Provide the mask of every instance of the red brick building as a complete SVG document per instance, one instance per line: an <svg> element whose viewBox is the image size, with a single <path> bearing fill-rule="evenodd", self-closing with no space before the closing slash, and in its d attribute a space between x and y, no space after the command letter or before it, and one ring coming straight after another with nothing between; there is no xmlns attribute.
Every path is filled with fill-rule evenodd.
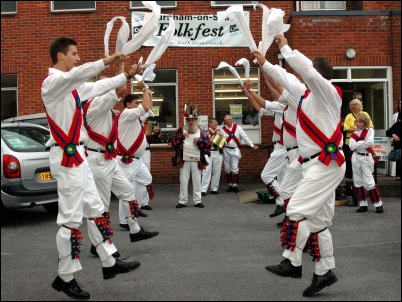
<svg viewBox="0 0 402 302"><path fill-rule="evenodd" d="M334 82L343 89L343 110L344 116L348 113L349 103L356 91L362 94L366 111L371 115L376 129L376 135L384 136L401 95L401 31L400 1L338 1L336 9L324 6L333 1L258 1L270 8L281 8L285 13L284 22L291 25L289 31L285 33L291 47L299 50L308 57L324 56L329 58L335 69ZM114 16L123 16L132 25L133 12L150 12L144 8L133 8L140 1L87 1L73 2L51 1L2 1L1 36L2 119L12 116L43 112L40 92L41 82L51 64L49 56L49 44L54 38L64 36L77 39L81 63L98 60L104 56L104 36L106 25ZM229 112L231 104L240 106L242 113L247 112L249 105L233 87L237 84L229 73L215 70L222 60L234 66L240 58L249 58L256 87L264 97L269 98L269 91L256 65L252 63L253 58L248 47L244 45L240 47L186 47L170 46L157 63L157 79L148 85L155 91L154 97L161 103L153 102L161 116L154 118L161 122L164 133L168 133L183 125L182 113L184 104L200 105L201 114L220 119L223 112ZM245 145L241 147L242 157L240 164L240 182L260 181L260 174L267 160L271 143L272 117L263 117L257 127L243 125L246 131L261 148L255 151ZM222 1L160 1L162 14L181 16L209 16L225 10L228 6L213 6ZM171 166L170 160L174 151L166 144L152 145L152 160L151 169L155 183L174 183L179 181L179 171ZM250 30L257 45L261 38L262 9L244 5L244 11L248 11ZM284 68L289 67L278 58L279 51L276 45L272 45L265 56L272 63L284 63ZM153 47L144 46L129 57L135 63L141 55L145 60ZM114 51L114 43L120 23L116 24L110 40L110 54ZM80 7L75 10L64 10L75 3L83 3L84 8ZM379 164L379 172L387 172L388 164L384 162ZM349 59L345 54L348 49L355 49L355 57ZM311 7L319 2L324 7ZM205 22L206 26L216 23ZM163 7L164 3L173 6ZM123 109L120 104L116 109Z"/></svg>

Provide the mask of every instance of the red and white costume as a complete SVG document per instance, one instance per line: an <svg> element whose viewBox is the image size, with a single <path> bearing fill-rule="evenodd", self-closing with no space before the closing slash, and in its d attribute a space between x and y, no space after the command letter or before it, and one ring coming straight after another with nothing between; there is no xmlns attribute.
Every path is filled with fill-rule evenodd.
<svg viewBox="0 0 402 302"><path fill-rule="evenodd" d="M232 124L231 128L228 128L225 124L221 129L219 133L225 137L226 141L224 148L223 158L225 171L228 180L229 186L237 187L239 170L238 164L241 157L241 153L239 148L242 141L243 141L249 146L253 148L254 146L253 142L250 140L242 128L242 127L237 124Z"/></svg>
<svg viewBox="0 0 402 302"><path fill-rule="evenodd" d="M373 175L374 167L374 161L373 156L374 152L373 148L374 144L374 129L370 128L365 128L361 129L358 129L350 135L349 148L353 151L352 160L353 178L354 184L357 189L357 195L360 206L369 206L365 194L366 189L375 207L380 207L383 203L381 199L379 191L376 187Z"/></svg>
<svg viewBox="0 0 402 302"><path fill-rule="evenodd" d="M298 122L296 126L296 138L303 164L303 178L290 200L286 212L289 220L282 228L282 244L285 249L283 256L291 260L293 265L300 266L302 262L303 249L311 233L316 241L318 249L314 251L315 271L316 275L322 275L335 267L332 238L327 227L331 226L335 205L335 190L343 178L345 171L344 155L341 149L343 142L343 137L340 131L342 98L338 89L334 87L330 81L323 78L313 66L312 61L296 50L293 50L287 45L280 49L287 62L303 79L311 92L305 90L305 86L295 76L288 73L282 68L266 62L263 67L268 73L296 99L301 99L298 110ZM292 237L286 237L293 231L296 236Z"/></svg>
<svg viewBox="0 0 402 302"><path fill-rule="evenodd" d="M147 201L148 193L146 186L150 185L152 182L152 177L149 171L142 161L141 158L148 144L146 139L144 130L139 118L147 112L142 108L125 108L120 114L118 121L119 133L117 145L120 155L116 158L119 164L129 181L135 189L135 196L141 206L144 206ZM119 219L121 224L126 224L128 209L125 209L126 203L119 199Z"/></svg>
<svg viewBox="0 0 402 302"><path fill-rule="evenodd" d="M105 207L105 211L109 211L111 195L111 191L117 197L129 205L123 208L129 211L124 215L129 218L130 233L135 233L140 230L136 218L136 213L130 211L129 203L136 203L135 199L134 188L125 175L115 158L118 151L115 149L118 135L118 116L113 113L112 109L119 100L114 89L106 94L88 101L84 108L84 115L86 119L86 126L89 137L86 144L88 156L87 159L93 173L97 188Z"/></svg>
<svg viewBox="0 0 402 302"><path fill-rule="evenodd" d="M111 255L117 251L110 239L111 233L108 238L103 237L95 222L102 220L105 208L96 188L93 176L86 159L83 142L87 139L87 134L82 121L81 99L86 100L102 95L126 83L126 78L124 74L118 76L93 83L86 81L106 68L102 59L95 62L85 64L75 67L68 72L64 72L53 68L49 68L49 75L43 80L41 94L48 118L51 132L50 138L46 146L51 147L49 157L52 176L57 180L59 200L59 211L56 223L61 226L56 237L56 242L59 254L59 262L58 275L64 277L63 280L71 280L73 273L82 269L81 265L78 259L80 235L79 229L83 217L88 218L88 231L91 242L95 245L99 245L98 251L103 268L115 265L115 260ZM78 243L73 247L72 242Z"/></svg>
<svg viewBox="0 0 402 302"><path fill-rule="evenodd" d="M261 178L264 183L268 187L268 191L275 197L276 204L281 206L285 203L279 194L279 187L287 170L288 164L287 153L282 138L283 111L286 106L278 102L266 101L265 108L261 108L259 115L262 116L273 116L274 118L272 141L274 145L274 149L269 158L261 174Z"/></svg>

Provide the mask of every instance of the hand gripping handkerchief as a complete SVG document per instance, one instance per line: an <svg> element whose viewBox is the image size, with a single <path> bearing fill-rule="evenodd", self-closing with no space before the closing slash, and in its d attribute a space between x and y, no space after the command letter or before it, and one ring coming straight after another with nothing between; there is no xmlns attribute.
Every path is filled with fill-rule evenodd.
<svg viewBox="0 0 402 302"><path fill-rule="evenodd" d="M175 27L175 22L173 16L170 16L169 26L168 27L165 31L162 36L149 55L145 63L146 64L141 65L142 69L147 67L151 64L157 61L163 54L169 45L174 35Z"/></svg>
<svg viewBox="0 0 402 302"><path fill-rule="evenodd" d="M153 11L150 13L144 13L144 21L140 20L137 22L139 27L143 23L142 27L136 35L127 43L123 46L122 52L126 55L130 54L134 52L140 48L147 39L157 31L158 27L158 22L160 17L161 9L159 5L154 1L142 1L143 5ZM131 25L134 26L134 24Z"/></svg>
<svg viewBox="0 0 402 302"><path fill-rule="evenodd" d="M105 55L105 57L109 57L109 38L116 20L121 20L122 24L119 30L116 43L116 52L121 51L122 51L124 45L127 43L130 32L130 28L127 22L126 23L126 18L121 16L117 16L107 23L106 29L104 37Z"/></svg>
<svg viewBox="0 0 402 302"><path fill-rule="evenodd" d="M245 58L241 58L243 59L238 60L235 65L243 65L245 69L245 75L247 81L249 79L250 69L250 65L249 61Z"/></svg>
<svg viewBox="0 0 402 302"><path fill-rule="evenodd" d="M283 23L283 19L285 15L285 13L282 9L271 8L271 10L267 23L268 31L269 35L273 37L279 34L283 34L285 32L289 30L290 26L289 24L285 24Z"/></svg>
<svg viewBox="0 0 402 302"><path fill-rule="evenodd" d="M269 35L267 23L268 22L268 18L270 14L270 9L266 6L260 3L253 6L255 11L257 7L259 7L263 9L262 18L262 41L259 42L258 49L261 53L265 55L268 49L272 43L273 41L273 35L272 37ZM252 62L257 63L257 59L254 59Z"/></svg>
<svg viewBox="0 0 402 302"><path fill-rule="evenodd" d="M153 71L156 66L156 64L154 63L152 63L145 69L142 75L136 74L135 77L137 80L138 81L148 81L152 82L155 78L156 76L154 72Z"/></svg>
<svg viewBox="0 0 402 302"><path fill-rule="evenodd" d="M242 86L244 86L243 82L236 69L227 63L222 61L217 68L218 69L225 68L229 68L229 69L232 73L239 81Z"/></svg>
<svg viewBox="0 0 402 302"><path fill-rule="evenodd" d="M243 5L232 5L225 11L221 12L217 12L218 21L220 24L227 18L228 18L234 22L239 28L245 37L247 44L251 51L256 51L257 47L251 33L249 28L244 17L243 9Z"/></svg>

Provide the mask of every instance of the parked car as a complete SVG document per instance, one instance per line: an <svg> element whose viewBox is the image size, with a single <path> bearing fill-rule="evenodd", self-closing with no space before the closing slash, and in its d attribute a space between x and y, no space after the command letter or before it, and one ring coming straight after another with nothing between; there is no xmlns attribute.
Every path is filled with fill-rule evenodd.
<svg viewBox="0 0 402 302"><path fill-rule="evenodd" d="M17 123L9 123L1 121L1 205L2 217L7 209L29 208L36 206L43 205L46 210L52 213L57 213L58 207L57 181L51 177L49 159L49 150L46 149L45 145L50 136L50 131L45 127L36 124L16 122Z"/></svg>
<svg viewBox="0 0 402 302"><path fill-rule="evenodd" d="M46 113L42 112L44 113L40 113L25 115L18 116L10 118L5 119L1 122L5 122L16 123L25 122L42 125L43 126L47 128L48 128L48 122L47 118Z"/></svg>

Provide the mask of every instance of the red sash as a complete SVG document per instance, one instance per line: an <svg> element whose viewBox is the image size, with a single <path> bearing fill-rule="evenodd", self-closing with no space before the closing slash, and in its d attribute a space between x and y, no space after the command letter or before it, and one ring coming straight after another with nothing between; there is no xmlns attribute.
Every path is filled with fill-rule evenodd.
<svg viewBox="0 0 402 302"><path fill-rule="evenodd" d="M365 140L368 133L368 129L364 128L359 137L354 131L351 135L350 138L353 138L356 142L360 141ZM366 149L367 152L371 154L374 160L374 162L378 162L379 160L379 159L376 155L374 151L371 147L370 147Z"/></svg>
<svg viewBox="0 0 402 302"><path fill-rule="evenodd" d="M282 126L289 134L295 138L296 138L296 130L295 126L294 126L285 120L285 117L283 120ZM288 110L288 104L284 110L284 113L287 109ZM284 117L286 116L284 115L283 115ZM283 132L283 129L282 130Z"/></svg>
<svg viewBox="0 0 402 302"><path fill-rule="evenodd" d="M118 137L117 142L117 149L122 156L121 161L126 164L130 164L133 160L133 156L138 149L141 145L145 138L145 134L143 126L140 119L139 119L141 127L142 128L138 136L132 145L128 150L126 149L125 148L119 139ZM116 121L119 118L121 113L118 114Z"/></svg>
<svg viewBox="0 0 402 302"><path fill-rule="evenodd" d="M64 151L62 160L61 165L70 168L74 165L78 166L84 161L83 159L77 150L77 146L79 142L80 134L80 129L82 125L81 103L79 95L76 89L71 92L74 98L76 107L73 120L70 126L68 134L65 133L48 114L45 105L44 106L45 112L48 119L50 131L53 137L56 142Z"/></svg>
<svg viewBox="0 0 402 302"><path fill-rule="evenodd" d="M338 147L343 139L343 135L340 129L342 122L341 118L333 134L330 138L327 138L306 115L301 108L302 100L309 95L310 91L309 88L301 99L299 104L297 116L298 121L301 127L305 132L322 150L318 158L321 162L328 166L330 164L331 160L335 160L340 167L345 161L345 158ZM340 95L341 97L341 90L335 87Z"/></svg>
<svg viewBox="0 0 402 302"><path fill-rule="evenodd" d="M114 114L112 110L111 111L112 116L113 120L112 128L108 137L106 137L92 130L86 121L86 115L92 100L90 100L85 104L83 108L84 114L84 125L87 131L90 138L104 147L105 151L105 159L110 160L114 159L117 154L114 144L116 142L118 135L118 128L117 115Z"/></svg>
<svg viewBox="0 0 402 302"><path fill-rule="evenodd" d="M240 147L240 143L236 136L235 137L235 133L237 129L237 124L233 124L232 131L231 131L225 126L222 127L222 130L229 135L226 141L228 144L233 138L233 141L238 145L236 146Z"/></svg>

